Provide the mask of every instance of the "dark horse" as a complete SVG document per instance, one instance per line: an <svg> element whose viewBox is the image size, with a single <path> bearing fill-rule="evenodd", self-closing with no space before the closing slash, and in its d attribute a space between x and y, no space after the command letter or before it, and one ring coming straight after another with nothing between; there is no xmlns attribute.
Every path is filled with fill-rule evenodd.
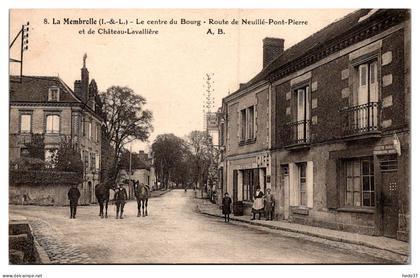
<svg viewBox="0 0 420 278"><path fill-rule="evenodd" d="M143 217L148 215L147 210L148 199L150 191L150 190L149 186L142 184L140 184L138 180L134 184L134 192L137 200L138 208L138 212L137 217L141 216L141 214ZM141 207L142 209L142 214L141 213Z"/></svg>
<svg viewBox="0 0 420 278"><path fill-rule="evenodd" d="M100 183L95 186L95 195L98 201L100 208L99 216L102 218L106 218L108 217L107 215L108 205L110 194L110 189L112 189L112 186L108 183ZM105 216L104 213L104 204L105 206Z"/></svg>

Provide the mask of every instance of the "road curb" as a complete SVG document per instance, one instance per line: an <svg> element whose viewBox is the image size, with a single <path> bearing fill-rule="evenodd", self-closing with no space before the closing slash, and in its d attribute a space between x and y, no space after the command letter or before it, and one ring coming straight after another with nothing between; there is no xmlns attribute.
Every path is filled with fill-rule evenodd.
<svg viewBox="0 0 420 278"><path fill-rule="evenodd" d="M385 248L378 247L378 246L361 241L355 240L351 240L325 235L321 235L316 233L312 233L291 228L274 226L262 223L254 222L238 218L234 216L229 219L239 222L244 223L251 225L262 227L271 229L306 235L308 236L315 237L327 240L349 244L358 245L378 250L385 251L404 258L403 260L399 260L399 263L403 263L405 264L409 263L409 255L399 252ZM224 217L221 215L204 211L197 204L197 211L202 214L210 216L220 218Z"/></svg>

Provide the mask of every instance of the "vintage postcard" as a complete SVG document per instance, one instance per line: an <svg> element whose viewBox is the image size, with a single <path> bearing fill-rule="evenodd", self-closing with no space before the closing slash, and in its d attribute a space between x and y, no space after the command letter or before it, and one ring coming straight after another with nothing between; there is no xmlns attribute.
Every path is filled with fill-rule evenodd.
<svg viewBox="0 0 420 278"><path fill-rule="evenodd" d="M411 264L411 198L410 189L411 129L411 11L406 9L58 9L10 9L9 14L9 180L8 188L9 218L9 265L184 264Z"/></svg>

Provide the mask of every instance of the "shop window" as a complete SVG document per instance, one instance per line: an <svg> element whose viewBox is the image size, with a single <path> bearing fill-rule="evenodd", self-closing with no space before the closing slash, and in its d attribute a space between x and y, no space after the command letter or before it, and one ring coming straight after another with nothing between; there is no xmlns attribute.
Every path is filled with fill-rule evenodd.
<svg viewBox="0 0 420 278"><path fill-rule="evenodd" d="M345 205L347 207L374 207L375 205L374 171L373 170L373 160L370 156L369 158L354 159L345 161L346 184Z"/></svg>

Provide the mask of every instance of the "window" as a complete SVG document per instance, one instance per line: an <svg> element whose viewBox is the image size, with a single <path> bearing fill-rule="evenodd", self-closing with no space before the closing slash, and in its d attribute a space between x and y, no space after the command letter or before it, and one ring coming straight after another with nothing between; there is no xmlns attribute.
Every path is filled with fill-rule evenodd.
<svg viewBox="0 0 420 278"><path fill-rule="evenodd" d="M99 142L100 141L101 131L101 126L102 125L98 124L96 126L96 142Z"/></svg>
<svg viewBox="0 0 420 278"><path fill-rule="evenodd" d="M374 175L373 168L373 158L363 158L361 159L357 159L345 161L346 181L346 185L345 206L354 207L374 207L375 205Z"/></svg>
<svg viewBox="0 0 420 278"><path fill-rule="evenodd" d="M378 112L377 108L378 98L378 64L376 60L372 60L372 61L357 65L355 68L355 82L356 86L353 96L351 106L358 108L354 110L353 120L356 122L352 125L358 129L364 131L373 127L377 127L378 123Z"/></svg>
<svg viewBox="0 0 420 278"><path fill-rule="evenodd" d="M87 132L88 132L87 136L90 141L92 138L92 124L93 123L89 122L88 123L87 129L88 128Z"/></svg>
<svg viewBox="0 0 420 278"><path fill-rule="evenodd" d="M72 132L73 136L79 136L79 117L78 115L74 115L73 118L73 130Z"/></svg>
<svg viewBox="0 0 420 278"><path fill-rule="evenodd" d="M31 128L32 116L31 114L21 114L20 117L20 132L23 133L29 133L31 132Z"/></svg>
<svg viewBox="0 0 420 278"><path fill-rule="evenodd" d="M95 171L96 163L96 155L95 153L91 153L90 156L90 167L91 171Z"/></svg>
<svg viewBox="0 0 420 278"><path fill-rule="evenodd" d="M299 205L302 206L307 206L307 182L306 171L307 173L306 165L307 167L306 163L300 163L298 164L299 178L299 182L298 180L299 188Z"/></svg>
<svg viewBox="0 0 420 278"><path fill-rule="evenodd" d="M295 143L307 142L309 139L309 119L310 115L309 96L309 86L305 86L295 90L295 97L297 102L296 113L295 131L294 133L296 137L294 141L296 141Z"/></svg>
<svg viewBox="0 0 420 278"><path fill-rule="evenodd" d="M240 135L241 133L240 139L241 141L245 141L246 139L246 126L247 128L246 121L246 109L242 109L240 113L241 117L241 124Z"/></svg>
<svg viewBox="0 0 420 278"><path fill-rule="evenodd" d="M241 110L240 115L241 118L240 135L241 142L252 140L254 140L256 136L255 127L255 106L251 106L249 107Z"/></svg>
<svg viewBox="0 0 420 278"><path fill-rule="evenodd" d="M85 170L89 169L89 155L87 151L82 151L82 156Z"/></svg>
<svg viewBox="0 0 420 278"><path fill-rule="evenodd" d="M60 116L58 115L47 115L46 120L46 133L50 133L57 134L60 132Z"/></svg>
<svg viewBox="0 0 420 278"><path fill-rule="evenodd" d="M59 101L59 88L55 87L49 89L48 97L48 101Z"/></svg>
<svg viewBox="0 0 420 278"><path fill-rule="evenodd" d="M305 162L291 163L282 167L283 181L285 187L289 183L290 206L295 207L313 208L314 196L314 161L307 161Z"/></svg>
<svg viewBox="0 0 420 278"><path fill-rule="evenodd" d="M100 167L100 156L99 154L95 154L95 166L97 171L99 171Z"/></svg>
<svg viewBox="0 0 420 278"><path fill-rule="evenodd" d="M255 178L253 169L248 169L250 170L244 170L242 171L243 175L243 200L248 201L253 201L253 194L255 190L255 186L254 184Z"/></svg>

